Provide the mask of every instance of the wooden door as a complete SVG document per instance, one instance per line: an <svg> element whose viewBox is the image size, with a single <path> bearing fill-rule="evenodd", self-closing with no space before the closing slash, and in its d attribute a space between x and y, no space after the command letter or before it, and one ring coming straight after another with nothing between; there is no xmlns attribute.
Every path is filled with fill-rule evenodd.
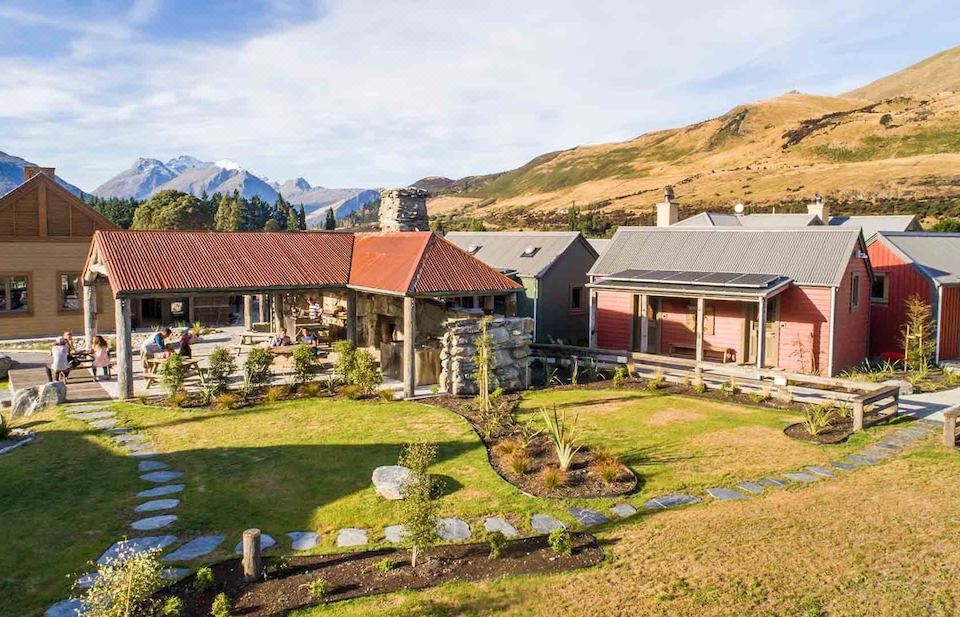
<svg viewBox="0 0 960 617"><path fill-rule="evenodd" d="M777 297L767 301L767 316L765 338L765 351L764 366L770 368L778 366L779 362L780 320L780 298Z"/></svg>
<svg viewBox="0 0 960 617"><path fill-rule="evenodd" d="M647 320L647 352L653 354L660 354L661 328L661 299L657 297L653 297L647 296L647 303L645 309L645 313Z"/></svg>

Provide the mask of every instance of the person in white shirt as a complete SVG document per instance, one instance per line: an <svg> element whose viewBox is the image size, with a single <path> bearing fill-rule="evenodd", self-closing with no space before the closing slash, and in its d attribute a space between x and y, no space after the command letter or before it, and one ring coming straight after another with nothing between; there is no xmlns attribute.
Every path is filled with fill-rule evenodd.
<svg viewBox="0 0 960 617"><path fill-rule="evenodd" d="M70 352L69 347L64 339L60 337L55 342L51 349L52 360L50 365L51 379L65 382L70 371Z"/></svg>
<svg viewBox="0 0 960 617"><path fill-rule="evenodd" d="M310 321L315 323L319 318L321 310L321 307L314 297L308 297L308 317Z"/></svg>

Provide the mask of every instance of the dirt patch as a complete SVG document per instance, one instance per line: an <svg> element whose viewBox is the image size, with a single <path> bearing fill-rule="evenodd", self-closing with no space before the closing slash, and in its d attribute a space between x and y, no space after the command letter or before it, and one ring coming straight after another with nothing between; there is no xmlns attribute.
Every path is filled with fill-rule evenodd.
<svg viewBox="0 0 960 617"><path fill-rule="evenodd" d="M557 486L548 486L544 479L544 471L557 466L557 459L551 440L547 435L525 436L519 426L511 420L504 423L500 430L487 435L486 424L474 405L474 399L449 396L430 398L430 402L448 409L465 418L472 426L485 445L490 463L500 476L527 494L553 498L591 498L621 496L636 490L637 479L633 471L605 452L584 446L574 457L561 484ZM509 394L500 398L497 403L509 410L512 419L521 398L519 394ZM524 470L517 466L514 461L520 451L526 461ZM591 413L597 407L590 407Z"/></svg>
<svg viewBox="0 0 960 617"><path fill-rule="evenodd" d="M704 418L703 414L689 409L673 408L669 408L657 412L650 417L646 423L651 426L663 426L680 422L686 422L698 420Z"/></svg>
<svg viewBox="0 0 960 617"><path fill-rule="evenodd" d="M162 594L179 596L184 601L183 617L208 617L214 597L223 591L230 598L233 614L248 617L269 617L312 606L403 590L425 589L453 581L476 581L520 574L538 574L555 573L587 567L601 562L605 555L596 540L588 534L579 533L572 536L573 552L568 557L551 552L546 535L510 541L500 559L490 559L488 544L466 544L434 547L424 552L416 569L410 566L408 551L392 549L290 558L286 564L272 563L265 579L249 583L243 582L241 560L234 559L212 566L215 584L211 589L200 591L192 589L193 576L179 582ZM314 599L309 585L321 577L326 580L328 592L325 598ZM393 566L385 570L379 566L389 559Z"/></svg>

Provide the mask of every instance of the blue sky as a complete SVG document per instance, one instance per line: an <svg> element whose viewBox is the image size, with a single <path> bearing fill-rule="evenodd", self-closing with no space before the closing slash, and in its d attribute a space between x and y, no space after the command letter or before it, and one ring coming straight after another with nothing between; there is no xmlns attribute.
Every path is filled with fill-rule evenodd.
<svg viewBox="0 0 960 617"><path fill-rule="evenodd" d="M63 177L89 191L142 156L168 159L185 152L207 160L233 159L254 172L280 181L300 175L319 185L369 187L407 184L426 175L460 176L514 168L540 153L581 144L627 139L650 130L687 124L720 114L738 104L797 90L820 94L840 94L960 42L960 5L944 1L847 0L840 2L765 0L654 3L623 0L581 1L309 0L198 1L178 0L33 0L0 2L0 150L57 168Z"/></svg>

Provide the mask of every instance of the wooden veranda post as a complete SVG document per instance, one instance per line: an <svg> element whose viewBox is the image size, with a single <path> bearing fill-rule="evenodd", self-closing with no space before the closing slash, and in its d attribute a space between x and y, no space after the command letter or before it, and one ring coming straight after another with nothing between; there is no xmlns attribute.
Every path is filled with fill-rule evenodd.
<svg viewBox="0 0 960 617"><path fill-rule="evenodd" d="M253 318L253 296L249 295L243 295L243 311L244 327L248 330L252 330Z"/></svg>
<svg viewBox="0 0 960 617"><path fill-rule="evenodd" d="M92 349L92 344L93 338L97 335L96 302L96 282L85 283L83 289L84 333L87 350Z"/></svg>
<svg viewBox="0 0 960 617"><path fill-rule="evenodd" d="M356 345L357 343L357 298L356 291L352 290L348 290L346 296L346 328L347 340Z"/></svg>
<svg viewBox="0 0 960 617"><path fill-rule="evenodd" d="M649 331L649 324L647 310L649 300L647 294L640 294L638 297L638 312L640 316L639 322L640 332L640 353L648 353Z"/></svg>
<svg viewBox="0 0 960 617"><path fill-rule="evenodd" d="M116 328L116 347L118 390L120 399L133 399L133 379L131 321L131 300L126 298L117 298L115 302Z"/></svg>
<svg viewBox="0 0 960 617"><path fill-rule="evenodd" d="M696 333L696 347L695 358L698 363L702 362L704 358L704 324L705 302L704 297L697 298L695 331Z"/></svg>
<svg viewBox="0 0 960 617"><path fill-rule="evenodd" d="M589 338L589 347L593 348L597 348L597 312L598 292L590 289L589 299L588 326L589 330L588 334Z"/></svg>
<svg viewBox="0 0 960 617"><path fill-rule="evenodd" d="M242 535L242 563L245 580L249 581L258 579L262 571L261 540L261 533L260 529L246 529Z"/></svg>
<svg viewBox="0 0 960 617"><path fill-rule="evenodd" d="M766 349L766 332L767 310L767 303L765 298L761 298L758 302L757 315L757 345L756 354L757 352L756 364L757 368L764 368Z"/></svg>
<svg viewBox="0 0 960 617"><path fill-rule="evenodd" d="M403 298L404 330L402 368L404 398L414 397L416 380L415 370L416 314L416 298L407 296Z"/></svg>

